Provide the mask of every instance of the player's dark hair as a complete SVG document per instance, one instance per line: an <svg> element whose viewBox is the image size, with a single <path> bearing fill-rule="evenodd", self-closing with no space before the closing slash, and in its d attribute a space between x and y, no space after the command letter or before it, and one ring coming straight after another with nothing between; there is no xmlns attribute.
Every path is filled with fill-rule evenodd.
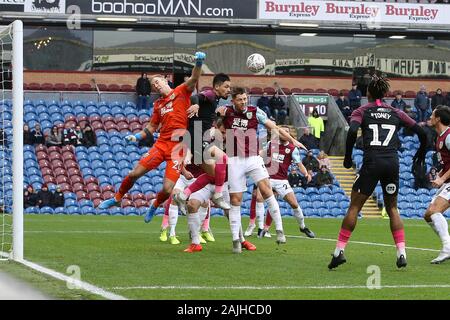
<svg viewBox="0 0 450 320"><path fill-rule="evenodd" d="M234 87L232 91L232 94L231 95L233 99L236 98L237 95L241 95L246 93L246 89L242 87Z"/></svg>
<svg viewBox="0 0 450 320"><path fill-rule="evenodd" d="M372 78L371 82L369 84L367 89L370 94L371 98L375 100L377 99L381 99L386 96L390 88L389 81L390 80L386 78L381 75L373 75Z"/></svg>
<svg viewBox="0 0 450 320"><path fill-rule="evenodd" d="M221 86L224 82L229 81L231 81L229 76L223 73L218 73L220 74L216 74L213 79L213 87L217 86Z"/></svg>
<svg viewBox="0 0 450 320"><path fill-rule="evenodd" d="M450 107L449 107L445 105L439 105L435 108L434 113L435 118L440 118L441 123L446 126L450 125Z"/></svg>
<svg viewBox="0 0 450 320"><path fill-rule="evenodd" d="M220 128L220 127L224 126L224 121L222 117L218 117L216 120L215 125L216 128Z"/></svg>

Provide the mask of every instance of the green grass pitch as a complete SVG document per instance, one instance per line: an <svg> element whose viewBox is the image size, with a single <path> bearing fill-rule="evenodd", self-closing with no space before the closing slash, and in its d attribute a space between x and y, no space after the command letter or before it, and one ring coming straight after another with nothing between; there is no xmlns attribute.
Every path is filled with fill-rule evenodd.
<svg viewBox="0 0 450 320"><path fill-rule="evenodd" d="M437 256L441 246L439 239L423 220L404 220L408 252L408 267L399 271L395 265L396 257L388 220L374 219L360 219L346 250L347 263L332 271L327 269L342 219L306 219L307 225L315 232L318 239L307 239L299 232L295 220L291 217L283 219L288 243L280 246L275 243L275 237L258 240L255 236L247 238L257 246L257 250L236 255L231 252L231 238L227 220L222 217L213 217L210 222L217 242L205 244L202 252L193 254L182 252L188 244L186 217L180 217L177 230L181 245L175 245L159 242L161 217L156 217L150 224L145 224L142 217L104 216L42 216L26 215L25 220L25 259L65 274L70 265L80 266L82 280L130 299L300 299L450 299L450 262L432 266L429 261ZM72 299L96 298L91 294L65 289L63 284L49 285L52 281L32 280L37 274L13 263L0 262L0 270L5 270L24 278L56 298ZM379 268L381 289L368 289L367 282L374 284L373 275L370 270ZM248 218L243 218L243 227L247 226Z"/></svg>

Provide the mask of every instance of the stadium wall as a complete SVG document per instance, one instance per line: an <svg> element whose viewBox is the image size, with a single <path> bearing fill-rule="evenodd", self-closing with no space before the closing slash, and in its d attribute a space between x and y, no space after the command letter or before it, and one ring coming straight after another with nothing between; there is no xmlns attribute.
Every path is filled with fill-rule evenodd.
<svg viewBox="0 0 450 320"><path fill-rule="evenodd" d="M107 84L130 85L134 86L141 73L131 72L70 72L48 71L24 71L24 83L62 83L66 84L73 83L79 84L90 83L92 79L96 80L97 84ZM323 77L313 76L309 77L275 76L262 76L232 75L234 82L246 87L274 87L275 80L281 87L306 89L307 88L316 89L322 88L327 89L350 89L352 77ZM450 80L422 79L391 79L391 90L414 91L418 91L421 84L425 84L428 91L434 91L439 87L445 92L450 91ZM211 86L213 75L203 75L200 80L199 87Z"/></svg>

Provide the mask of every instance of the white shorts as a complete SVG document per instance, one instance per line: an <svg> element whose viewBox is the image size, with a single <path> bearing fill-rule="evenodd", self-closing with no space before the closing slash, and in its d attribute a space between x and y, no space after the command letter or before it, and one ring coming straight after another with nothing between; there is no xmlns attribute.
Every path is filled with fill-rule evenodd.
<svg viewBox="0 0 450 320"><path fill-rule="evenodd" d="M190 199L198 200L202 203L209 201L211 199L215 192L215 185L211 184L208 184L208 185L194 193L190 195ZM229 183L225 182L223 188L223 195L225 202L230 203L230 197L228 189L228 184Z"/></svg>
<svg viewBox="0 0 450 320"><path fill-rule="evenodd" d="M433 203L437 197L441 197L445 199L446 201L450 201L450 183L444 183L437 191L435 195L433 197L431 203Z"/></svg>
<svg viewBox="0 0 450 320"><path fill-rule="evenodd" d="M175 185L173 189L175 190L176 189L183 191L193 183L196 181L196 178L193 178L189 180L188 181L184 175L180 175L180 176Z"/></svg>
<svg viewBox="0 0 450 320"><path fill-rule="evenodd" d="M283 198L288 194L293 192L293 191L288 181L289 180L270 179L270 183L273 190L282 198Z"/></svg>
<svg viewBox="0 0 450 320"><path fill-rule="evenodd" d="M230 193L236 193L245 192L247 189L247 185L246 181L247 177L252 179L255 184L264 179L269 178L268 172L263 161L262 157L258 156L252 156L247 158L239 157L232 157L228 159L228 178L230 189Z"/></svg>

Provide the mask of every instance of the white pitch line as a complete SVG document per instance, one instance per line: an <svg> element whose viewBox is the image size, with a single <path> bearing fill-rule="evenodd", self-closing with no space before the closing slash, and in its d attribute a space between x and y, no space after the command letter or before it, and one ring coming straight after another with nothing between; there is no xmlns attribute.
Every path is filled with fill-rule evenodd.
<svg viewBox="0 0 450 320"><path fill-rule="evenodd" d="M68 284L70 283L74 288L78 288L103 297L110 300L128 300L124 297L95 286L88 283L68 276L48 268L42 266L32 262L25 260L20 261L16 261L32 269L56 279L66 282ZM0 256L9 257L9 253L0 252Z"/></svg>
<svg viewBox="0 0 450 320"><path fill-rule="evenodd" d="M325 290L348 289L371 289L368 287L359 285L343 285L341 286L146 286L124 287L117 287L109 288L109 290L125 291L134 290L295 290L310 289ZM437 285L429 284L422 285L384 285L380 286L380 289L398 289L403 288L407 289L428 288L450 288L450 284Z"/></svg>
<svg viewBox="0 0 450 320"><path fill-rule="evenodd" d="M286 237L293 238L298 238L311 240L315 240L328 241L334 242L338 241L336 239L324 238L309 238L305 236L286 235ZM349 243L354 243L359 244L377 246L390 247L394 247L396 246L391 244L375 243L371 242L353 241L349 241ZM406 247L406 249L423 251L440 252L440 250L426 248L412 247Z"/></svg>

